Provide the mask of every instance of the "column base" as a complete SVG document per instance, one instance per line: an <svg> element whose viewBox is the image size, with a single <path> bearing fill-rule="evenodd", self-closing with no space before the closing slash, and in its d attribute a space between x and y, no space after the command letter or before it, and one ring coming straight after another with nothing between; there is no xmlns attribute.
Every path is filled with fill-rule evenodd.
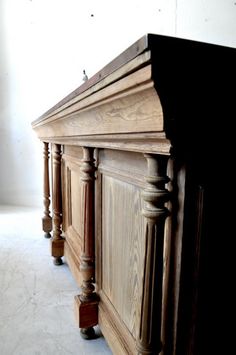
<svg viewBox="0 0 236 355"><path fill-rule="evenodd" d="M95 339L96 337L95 331L93 327L88 327L90 328L84 328L80 329L80 334L82 338L88 340Z"/></svg>
<svg viewBox="0 0 236 355"><path fill-rule="evenodd" d="M137 351L137 355L148 355L157 354L157 355L161 353L163 349L162 345L160 342L159 344L155 344L155 346L149 347L144 347L139 344L136 347Z"/></svg>
<svg viewBox="0 0 236 355"><path fill-rule="evenodd" d="M50 233L52 230L52 221L51 217L43 217L42 220L42 228L45 233L44 236L46 238L51 238L51 234Z"/></svg>
<svg viewBox="0 0 236 355"><path fill-rule="evenodd" d="M44 238L49 239L51 238L51 236L50 232L45 232L44 234Z"/></svg>
<svg viewBox="0 0 236 355"><path fill-rule="evenodd" d="M57 265L58 266L63 264L62 258L60 257L54 257L53 261L54 265Z"/></svg>
<svg viewBox="0 0 236 355"><path fill-rule="evenodd" d="M51 241L51 255L56 258L62 257L64 254L64 240L63 238L59 239L54 239L54 237Z"/></svg>
<svg viewBox="0 0 236 355"><path fill-rule="evenodd" d="M81 333L88 333L93 332L90 330L86 330L98 324L98 299L95 299L88 302L85 302L81 301L80 296L76 295L74 299L74 305L76 321L78 325L81 329ZM96 294L93 295L96 297Z"/></svg>

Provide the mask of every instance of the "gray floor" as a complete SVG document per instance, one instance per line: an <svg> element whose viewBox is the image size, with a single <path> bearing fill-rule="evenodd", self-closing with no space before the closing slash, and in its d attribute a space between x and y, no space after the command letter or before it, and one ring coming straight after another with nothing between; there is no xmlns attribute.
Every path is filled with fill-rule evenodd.
<svg viewBox="0 0 236 355"><path fill-rule="evenodd" d="M0 355L60 355L71 354L75 355L100 354L112 354L102 336L94 340L87 341L82 339L79 334L79 330L76 326L73 311L73 296L79 294L79 290L66 264L58 267L53 265L49 250L49 241L43 238L41 231L41 211L25 208L0 206ZM99 329L96 330L99 335Z"/></svg>

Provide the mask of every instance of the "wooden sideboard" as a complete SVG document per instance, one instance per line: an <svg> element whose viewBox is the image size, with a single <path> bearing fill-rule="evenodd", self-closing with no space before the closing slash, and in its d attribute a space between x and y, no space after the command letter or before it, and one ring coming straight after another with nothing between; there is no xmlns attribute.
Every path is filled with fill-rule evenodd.
<svg viewBox="0 0 236 355"><path fill-rule="evenodd" d="M81 294L75 297L75 313L83 337L92 338L94 334L93 327L98 324L114 354L118 355L127 354L200 355L214 353L214 345L220 346L217 330L222 334L222 326L217 319L223 308L219 296L223 281L223 273L227 258L228 233L225 228L232 228L227 216L227 191L223 191L228 177L226 159L232 158L232 123L235 116L236 49L175 38L149 34L140 39L95 75L34 122L33 128L44 145L44 205L43 230L48 238L53 227L51 249L55 264L60 265L64 256L81 290ZM52 218L50 212L50 180L52 184ZM214 338L210 334L209 329L213 330ZM226 282L223 293L227 292ZM214 303L218 303L217 312Z"/></svg>

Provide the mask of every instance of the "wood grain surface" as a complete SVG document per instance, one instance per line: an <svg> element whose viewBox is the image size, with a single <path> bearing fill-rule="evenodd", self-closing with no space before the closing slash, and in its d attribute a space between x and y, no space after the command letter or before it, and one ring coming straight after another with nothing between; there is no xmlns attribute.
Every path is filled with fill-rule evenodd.
<svg viewBox="0 0 236 355"><path fill-rule="evenodd" d="M110 300L131 333L136 338L138 330L140 318L140 310L142 287L142 274L141 272L144 260L144 222L140 215L142 205L140 193L139 189L132 185L111 177L103 176L103 244L102 289Z"/></svg>
<svg viewBox="0 0 236 355"><path fill-rule="evenodd" d="M119 133L163 131L163 115L162 108L151 77L151 66L149 65L124 78L88 97L70 106L64 110L50 117L45 121L37 123L34 127L39 137L45 137L76 136Z"/></svg>

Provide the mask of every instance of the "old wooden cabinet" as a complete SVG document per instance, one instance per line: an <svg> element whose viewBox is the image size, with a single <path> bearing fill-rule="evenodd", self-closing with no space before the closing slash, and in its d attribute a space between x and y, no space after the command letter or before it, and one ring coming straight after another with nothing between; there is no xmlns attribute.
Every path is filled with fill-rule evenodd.
<svg viewBox="0 0 236 355"><path fill-rule="evenodd" d="M221 272L227 256L218 236L220 232L225 234L225 220L223 211L219 214L219 206L226 206L225 194L221 190L226 180L224 164L224 149L230 154L231 117L235 114L235 100L231 85L235 86L235 49L157 35L145 35L90 79L33 123L33 128L44 143L44 206L43 229L49 237L53 221L52 254L56 264L60 264L64 255L75 278L82 288L81 295L75 296L75 308L79 326L84 337L93 337L93 325L99 324L104 335L114 354L143 354L200 355L214 353L214 339L210 337L209 329L222 328L215 321L215 309L212 305L212 299L216 300L219 293L218 253L221 252ZM49 153L52 158L52 219L50 213L49 167ZM218 301L218 314L221 309Z"/></svg>

